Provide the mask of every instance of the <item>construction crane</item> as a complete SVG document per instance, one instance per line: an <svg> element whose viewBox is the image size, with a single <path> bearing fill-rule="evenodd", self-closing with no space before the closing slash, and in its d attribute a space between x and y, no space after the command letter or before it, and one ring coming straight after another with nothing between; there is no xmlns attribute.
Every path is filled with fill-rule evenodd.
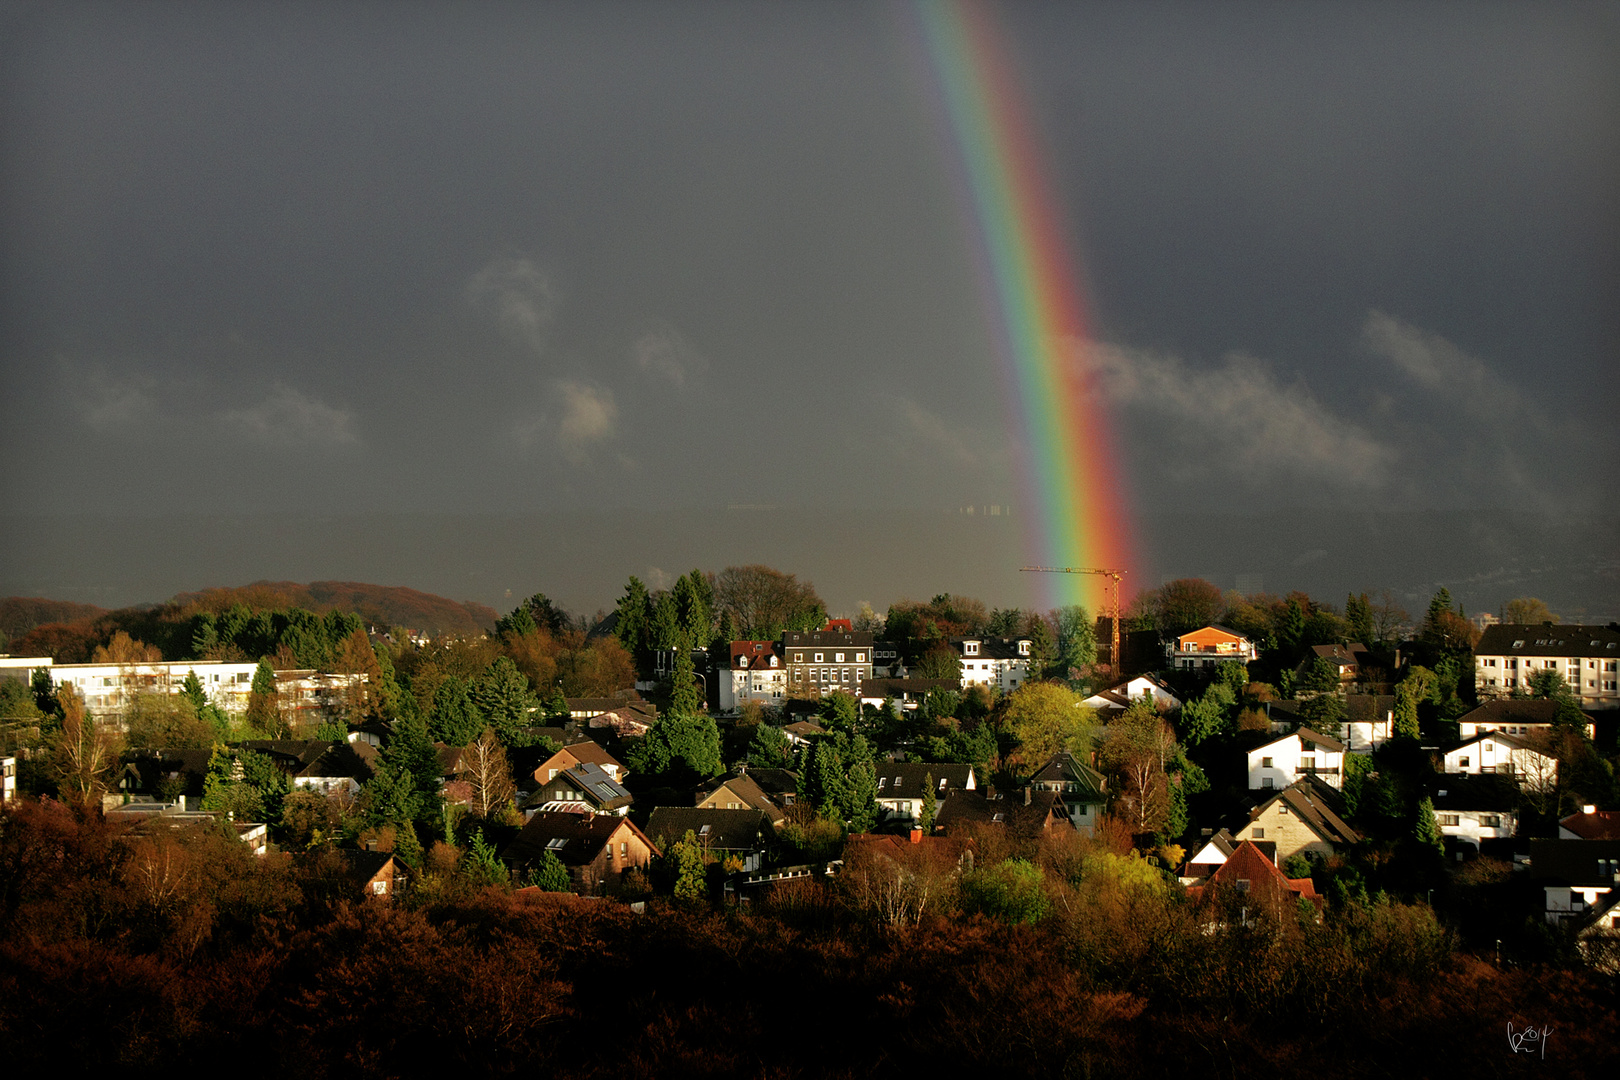
<svg viewBox="0 0 1620 1080"><path fill-rule="evenodd" d="M1112 636L1110 658L1110 665L1117 676L1122 670L1121 639L1121 615L1120 594L1122 577L1128 572L1124 569L1030 566L1020 568L1021 572L1039 572L1098 575L1110 579L1105 587L1108 591L1108 604L1107 613L1110 619Z"/></svg>

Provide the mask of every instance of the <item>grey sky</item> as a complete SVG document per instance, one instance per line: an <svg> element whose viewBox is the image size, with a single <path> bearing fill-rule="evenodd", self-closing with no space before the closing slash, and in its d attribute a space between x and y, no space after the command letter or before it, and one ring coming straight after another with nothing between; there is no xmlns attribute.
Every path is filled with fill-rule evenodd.
<svg viewBox="0 0 1620 1080"><path fill-rule="evenodd" d="M949 158L903 9L883 4L264 4L0 6L0 433L7 514L467 512L560 515L771 504L797 509L933 511L1018 500L1005 408ZM1620 10L1611 4L1005 5L996 7L1039 125L1089 288L1103 382L1112 396L1134 500L1144 513L1426 508L1614 516L1620 313ZM945 587L971 592L976 571L920 543L912 555ZM16 586L77 587L69 567L47 579L14 571ZM1144 524L1145 561L1171 571L1163 538ZM33 566L20 545L0 561Z"/></svg>

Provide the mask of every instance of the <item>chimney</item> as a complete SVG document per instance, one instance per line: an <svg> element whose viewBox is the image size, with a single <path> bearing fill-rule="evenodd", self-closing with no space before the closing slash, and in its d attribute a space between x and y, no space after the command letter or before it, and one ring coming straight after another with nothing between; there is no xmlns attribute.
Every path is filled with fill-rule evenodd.
<svg viewBox="0 0 1620 1080"><path fill-rule="evenodd" d="M179 810L183 813L186 812L187 807L186 802L186 795L182 793L178 797Z"/></svg>
<svg viewBox="0 0 1620 1080"><path fill-rule="evenodd" d="M910 843L919 845L923 835L922 830L919 826L914 826L910 831Z"/></svg>
<svg viewBox="0 0 1620 1080"><path fill-rule="evenodd" d="M369 852L376 852L378 849L378 842L375 838L366 840L365 850Z"/></svg>

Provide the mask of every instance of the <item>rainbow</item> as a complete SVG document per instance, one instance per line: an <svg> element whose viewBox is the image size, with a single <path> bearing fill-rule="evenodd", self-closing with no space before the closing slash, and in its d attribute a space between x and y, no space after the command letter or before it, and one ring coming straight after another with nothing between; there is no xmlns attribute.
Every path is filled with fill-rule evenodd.
<svg viewBox="0 0 1620 1080"><path fill-rule="evenodd" d="M1065 230L1050 189L1037 138L989 11L971 0L916 0L915 8L942 116L955 144L959 188L969 211L983 289L994 323L994 337L1024 460L1025 506L1037 507L1036 515L1022 514L1029 555L1038 565L1130 569L1132 546L1109 423L1077 351L1090 341L1083 292L1065 242ZM1094 575L1040 574L1047 605L1085 603L1098 613L1105 581Z"/></svg>

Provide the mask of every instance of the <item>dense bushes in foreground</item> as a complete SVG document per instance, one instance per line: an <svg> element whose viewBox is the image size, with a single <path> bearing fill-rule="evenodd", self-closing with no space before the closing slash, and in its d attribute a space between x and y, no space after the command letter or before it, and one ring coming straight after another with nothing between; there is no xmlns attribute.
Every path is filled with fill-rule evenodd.
<svg viewBox="0 0 1620 1080"><path fill-rule="evenodd" d="M1552 969L1503 971L1455 952L1426 909L1372 904L1330 914L1322 925L1286 910L1241 924L1217 901L1197 906L1172 890L1145 891L1094 878L1058 895L1041 921L1014 925L980 916L924 917L905 930L873 917L841 887L804 886L742 915L654 906L643 916L615 904L485 890L435 905L349 903L334 878L278 860L241 859L220 839L142 841L56 805L28 805L0 814L0 1035L17 1072L109 1068L126 1075L227 1067L236 1075L416 1075L438 1067L487 1074L544 1069L544 1076L866 1076L903 1069L1019 1076L1270 1075L1292 1066L1325 1076L1514 1075L1533 1064L1567 1076L1613 1076L1619 1032L1614 987L1583 973ZM1552 1026L1545 1065L1508 1052L1507 1023Z"/></svg>

